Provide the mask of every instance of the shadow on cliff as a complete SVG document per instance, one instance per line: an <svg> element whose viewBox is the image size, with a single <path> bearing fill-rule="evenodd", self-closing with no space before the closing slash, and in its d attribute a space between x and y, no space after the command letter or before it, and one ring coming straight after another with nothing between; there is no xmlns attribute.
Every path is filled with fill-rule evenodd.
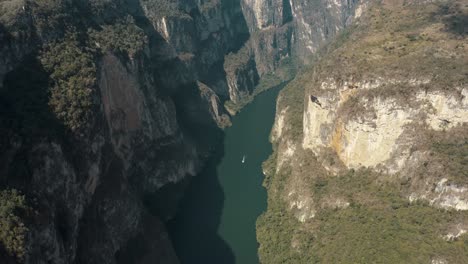
<svg viewBox="0 0 468 264"><path fill-rule="evenodd" d="M225 196L217 174L217 168L224 156L224 133L217 127L205 107L199 107L202 103L199 98L197 85L193 84L184 86L179 93L174 95L174 99L179 125L187 141L197 145L197 148L207 159L204 167L198 175L189 180L190 182L184 193L184 197L180 203L178 212L173 220L169 222L168 227L176 252L182 264L215 263L231 264L236 262L234 253L227 243L219 236L218 231L224 206Z"/></svg>
<svg viewBox="0 0 468 264"><path fill-rule="evenodd" d="M232 250L223 239L219 236L218 231L221 216L224 205L225 196L218 178L217 172L217 168L223 157L224 148L221 143L216 151L205 167L198 176L194 177L186 192L181 204L179 213L176 216L168 225L170 233L173 239L174 246L181 263L221 263L226 264L235 263L235 257Z"/></svg>
<svg viewBox="0 0 468 264"><path fill-rule="evenodd" d="M462 37L468 35L468 14L465 9L462 8L459 3L447 3L439 6L438 10L432 14L434 19L439 20L444 23L445 27L444 30L457 36L461 36Z"/></svg>
<svg viewBox="0 0 468 264"><path fill-rule="evenodd" d="M49 85L50 81L48 75L37 58L36 54L31 54L21 61L17 67L5 75L3 86L0 90L0 133L2 136L0 140L0 157L2 161L0 164L0 187L7 186L28 192L32 175L32 169L28 159L29 151L30 147L38 141L52 138L59 142L63 140L63 136L65 132L63 125L52 112L49 106ZM12 157L8 157L9 153L17 153ZM17 150L12 152L8 150Z"/></svg>
<svg viewBox="0 0 468 264"><path fill-rule="evenodd" d="M198 175L176 184L168 184L161 188L157 194L146 198L146 205L153 214L165 219L174 218L167 223L168 232L178 258L182 264L215 263L231 264L236 262L233 251L218 233L224 206L225 196L217 174L217 168L224 156L224 133L211 122L203 122L210 119L208 111L196 107L199 103L194 95L196 86L184 86L184 93L177 94L174 98L179 126L184 135L184 139L191 144L197 145L196 149L201 152L202 156L205 160L204 166ZM174 213L174 208L179 209Z"/></svg>
<svg viewBox="0 0 468 264"><path fill-rule="evenodd" d="M164 51L168 49L167 44L160 34L155 30L153 25L144 14L140 1L132 0L126 0L128 5L138 26L143 29L149 38L151 54L151 60L156 64L153 69L156 85L163 95L171 97L175 104L179 126L186 141L194 145L204 159L208 159L199 175L183 183L163 187L153 199L168 201L168 205L153 204L146 199L146 206L152 213L164 219L171 216L170 208L178 203L179 197L174 197L173 193L182 193L181 190L186 189L179 207L179 214L168 224L169 234L178 257L182 264L201 263L221 263L226 264L235 263L234 255L232 250L217 232L219 225L224 203L224 194L216 173L216 168L224 154L223 138L224 134L214 123L208 111L202 104L198 89L192 78L178 58L170 59L164 57ZM180 83L173 81L177 79ZM171 75L169 72L176 73Z"/></svg>

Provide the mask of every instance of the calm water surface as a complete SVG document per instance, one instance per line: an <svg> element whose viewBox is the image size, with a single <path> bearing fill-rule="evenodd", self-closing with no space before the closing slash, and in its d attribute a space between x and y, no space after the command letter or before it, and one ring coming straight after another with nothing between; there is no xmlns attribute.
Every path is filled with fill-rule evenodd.
<svg viewBox="0 0 468 264"><path fill-rule="evenodd" d="M233 125L225 131L224 144L200 175L194 178L183 201L179 212L176 217L169 225L170 231L174 246L182 264L200 263L229 264L233 263L244 264L253 264L258 263L255 223L258 216L266 209L267 201L266 191L262 186L263 176L261 168L261 164L272 152L269 135L274 120L276 99L280 86L259 95L254 101L243 109L232 121ZM241 162L245 155L245 163Z"/></svg>

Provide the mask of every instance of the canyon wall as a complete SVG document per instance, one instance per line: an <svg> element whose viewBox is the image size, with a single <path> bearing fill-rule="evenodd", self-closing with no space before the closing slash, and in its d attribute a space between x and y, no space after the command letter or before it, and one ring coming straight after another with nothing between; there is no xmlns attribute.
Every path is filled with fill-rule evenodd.
<svg viewBox="0 0 468 264"><path fill-rule="evenodd" d="M28 207L15 225L27 226L27 230L2 237L1 262L50 263L152 263L156 260L161 263L178 263L163 223L174 214L177 204L190 177L195 176L221 138L221 128L230 123L222 104L230 95L223 67L224 56L230 51L239 49L249 35L239 4L234 1L177 1L18 1L0 2L0 59L1 128L2 134L0 176L2 190L16 189L25 197ZM174 189L168 193L159 191L164 187ZM15 246L6 245L13 238Z"/></svg>
<svg viewBox="0 0 468 264"><path fill-rule="evenodd" d="M279 263L289 260L324 263L377 262L463 263L468 256L455 248L455 243L466 241L467 211L466 153L468 130L468 91L465 66L468 60L466 30L462 25L468 11L463 1L416 1L383 1L379 3L368 3L365 9L356 10L356 20L329 45L317 62L297 76L282 92L278 98L276 119L271 135L275 148L273 155L264 163L265 183L269 193L269 208L257 224L261 261L265 263ZM415 245L427 240L432 246L426 250L401 249L403 239ZM271 229L280 230L285 237L272 242L275 236ZM423 228L428 232L416 239L419 228ZM392 250L408 254L396 256L391 254ZM359 241L359 245L345 244L350 240ZM432 219L424 223L419 222L419 218ZM379 254L373 255L375 249Z"/></svg>

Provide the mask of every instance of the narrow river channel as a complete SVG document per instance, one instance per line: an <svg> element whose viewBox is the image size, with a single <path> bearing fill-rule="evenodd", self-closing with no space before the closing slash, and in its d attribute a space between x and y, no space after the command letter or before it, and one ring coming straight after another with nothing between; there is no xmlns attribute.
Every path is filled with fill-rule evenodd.
<svg viewBox="0 0 468 264"><path fill-rule="evenodd" d="M183 200L179 211L175 218L169 225L170 231L174 246L182 264L253 264L258 263L256 232L255 227L256 220L261 213L266 210L267 200L266 190L262 187L263 176L261 166L262 162L271 154L272 148L268 137L274 121L276 98L281 86L269 90L259 95L237 115L232 120L232 126L225 130L224 144L221 148L220 153L211 160L201 174L193 179Z"/></svg>

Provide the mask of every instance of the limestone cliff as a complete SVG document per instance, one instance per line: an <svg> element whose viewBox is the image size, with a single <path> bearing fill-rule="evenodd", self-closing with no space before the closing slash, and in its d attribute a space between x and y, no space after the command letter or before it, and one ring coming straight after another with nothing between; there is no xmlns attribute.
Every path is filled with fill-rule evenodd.
<svg viewBox="0 0 468 264"><path fill-rule="evenodd" d="M465 27L467 10L464 1L443 1L432 3L425 1L382 1L382 3L368 3L365 9L355 10L359 18L323 52L323 56L311 67L303 71L280 95L277 105L277 115L271 137L276 151L264 165L266 176L265 184L269 192L269 211L258 221L261 261L267 263L283 263L287 260L294 259L291 263L313 262L324 263L349 263L358 261L390 263L464 263L468 256L455 248L454 241L466 241L464 234L468 216L466 212L468 199L466 157L468 112L466 67L468 60L466 31ZM432 247L419 251L401 247L409 238L414 246L426 240ZM274 232L269 232L273 225L286 236L273 244ZM413 240L420 227L427 231L418 241ZM348 240L359 241L359 245L345 245ZM432 220L425 222L411 222L421 217ZM401 255L392 255L392 250L398 251ZM282 253L273 253L279 246ZM436 224L434 219L445 219ZM436 247L447 248L440 251ZM373 255L375 249L379 254Z"/></svg>

